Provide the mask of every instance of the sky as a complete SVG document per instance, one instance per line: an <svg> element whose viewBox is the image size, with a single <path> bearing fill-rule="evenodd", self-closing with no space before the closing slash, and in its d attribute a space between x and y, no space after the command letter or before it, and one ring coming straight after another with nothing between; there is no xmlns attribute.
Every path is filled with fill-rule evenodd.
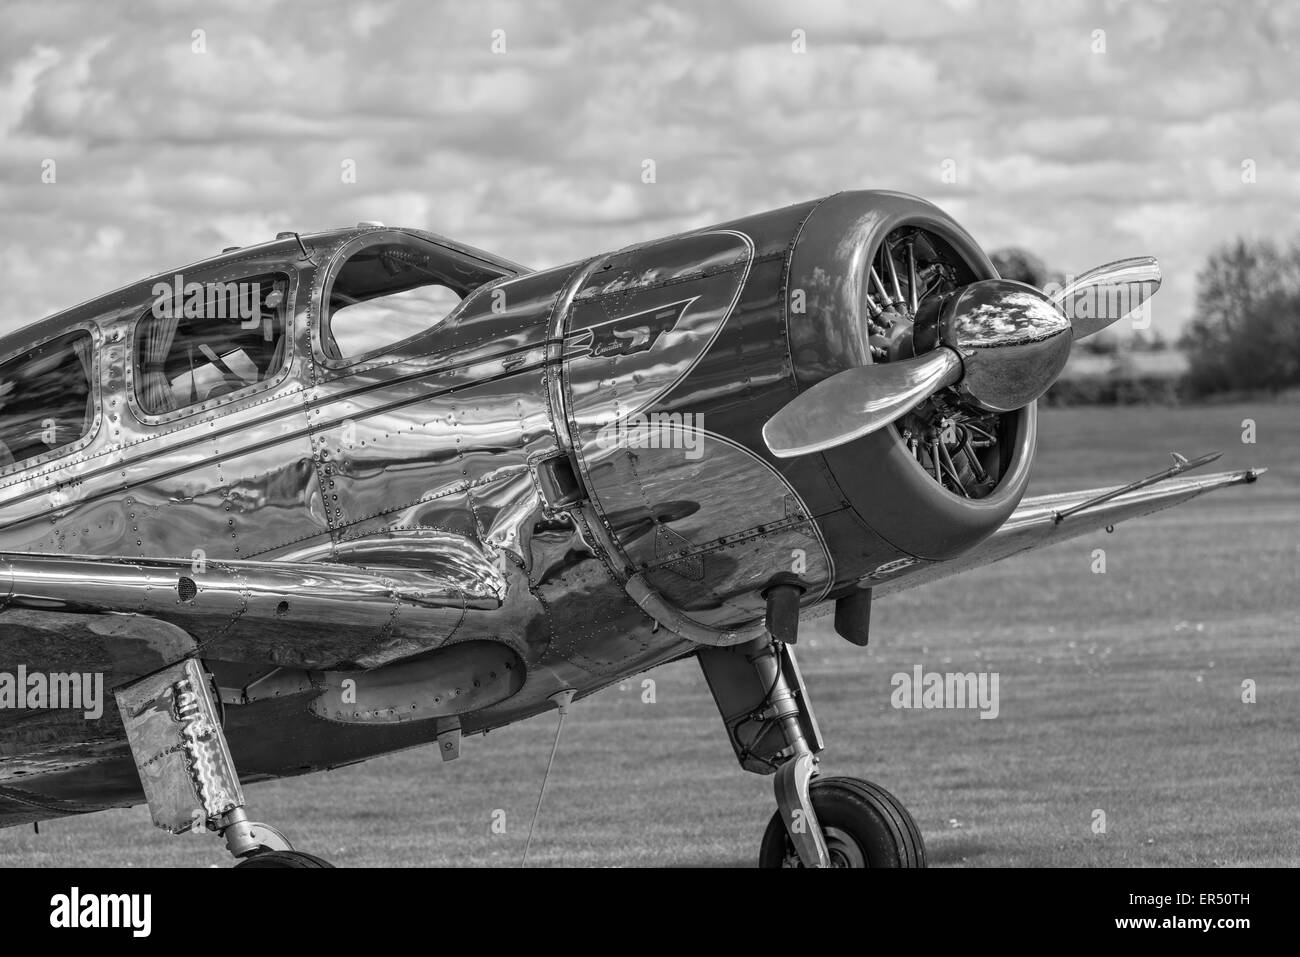
<svg viewBox="0 0 1300 957"><path fill-rule="evenodd" d="M1020 245L1067 275L1125 256L1156 255L1166 276L1151 313L1154 330L1173 338L1194 309L1195 274L1210 250L1236 236L1287 238L1300 234L1300 6L1293 2L1027 2L959 0L661 3L576 0L561 2L130 2L6 0L0 54L0 334L118 286L285 230L310 231L368 220L425 228L538 268L846 189L891 188L922 195L950 213L988 250Z"/></svg>

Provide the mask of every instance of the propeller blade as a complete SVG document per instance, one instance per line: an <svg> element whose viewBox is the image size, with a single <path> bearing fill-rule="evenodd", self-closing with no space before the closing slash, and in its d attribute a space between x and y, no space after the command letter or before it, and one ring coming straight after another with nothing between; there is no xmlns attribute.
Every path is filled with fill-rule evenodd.
<svg viewBox="0 0 1300 957"><path fill-rule="evenodd" d="M1138 257L1114 262L1097 267L1080 276L1053 297L1052 302L1071 320L1074 340L1084 338L1135 312L1159 289L1161 274L1157 260L1152 257Z"/></svg>
<svg viewBox="0 0 1300 957"><path fill-rule="evenodd" d="M953 349L941 346L926 354L901 361L855 367L831 376L795 397L767 421L763 428L764 441L775 456L787 458L836 447L871 433L896 420L933 393L960 380L963 361Z"/></svg>

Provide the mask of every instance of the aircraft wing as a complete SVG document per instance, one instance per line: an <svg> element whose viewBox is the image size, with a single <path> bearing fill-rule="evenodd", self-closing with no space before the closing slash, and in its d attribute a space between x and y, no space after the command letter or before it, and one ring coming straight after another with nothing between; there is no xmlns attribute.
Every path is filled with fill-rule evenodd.
<svg viewBox="0 0 1300 957"><path fill-rule="evenodd" d="M1056 544L1123 521L1163 510L1209 492L1235 485L1253 483L1264 470L1249 469L1195 477L1152 477L1129 486L1120 486L1047 495L1024 499L1009 519L993 535L957 558L914 571L896 582L884 582L873 587L875 595L884 595L942 579L1027 551ZM1176 466L1171 472L1184 470Z"/></svg>
<svg viewBox="0 0 1300 957"><path fill-rule="evenodd" d="M73 659L85 660L94 647L117 659L132 638L159 649L168 660L199 651L234 660L324 669L342 663L369 669L446 642L469 611L499 609L506 595L504 575L468 544L440 549L424 569L373 567L347 564L209 560L199 565L185 560L0 553L0 650L4 661L23 661L46 668L61 648ZM132 672L137 669L117 667L113 672Z"/></svg>
<svg viewBox="0 0 1300 957"><path fill-rule="evenodd" d="M76 769L116 760L119 777L101 782L104 805L128 799L137 784L113 690L183 659L200 655L238 689L264 681L267 696L321 691L302 677L309 672L375 668L437 648L480 628L479 614L500 609L507 596L505 575L476 541L446 534L424 549L421 568L301 561L208 561L0 552L0 826L88 809ZM56 688L76 704L53 705ZM32 781L53 775L34 795ZM61 793L78 794L76 801L61 802Z"/></svg>

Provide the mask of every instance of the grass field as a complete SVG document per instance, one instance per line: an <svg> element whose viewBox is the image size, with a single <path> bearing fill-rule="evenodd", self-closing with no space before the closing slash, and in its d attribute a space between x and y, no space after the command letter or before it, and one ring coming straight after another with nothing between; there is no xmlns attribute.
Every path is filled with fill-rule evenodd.
<svg viewBox="0 0 1300 957"><path fill-rule="evenodd" d="M1131 481L1165 466L1170 448L1190 455L1221 448L1226 455L1209 470L1268 465L1270 472L1257 485L1229 489L1173 510L881 601L874 612L871 646L863 651L837 638L826 623L806 628L798 649L827 744L824 772L865 776L897 794L917 817L935 866L1151 865L1300 866L1300 405L1260 405L1185 409L1143 408L1045 410L1031 494ZM655 702L643 704L641 678L578 703L568 720L529 864L752 866L772 804L771 781L739 771L697 665L684 662L654 672ZM325 774L249 787L250 813L287 830L297 846L344 866L518 864L554 729L553 716L465 740L461 760L444 765L429 747ZM145 807L45 823L38 837L28 829L0 831L0 865L221 865L229 859L211 836L170 836L152 829ZM974 711L901 711L890 707L890 675L919 664L936 671L997 671L1002 709L997 720L980 720ZM1257 444L1242 444L1244 418L1256 420ZM1091 572L1094 548L1106 549L1106 574ZM1257 704L1240 700L1245 678L1257 682ZM1106 833L1093 833L1094 811L1105 812ZM505 834L491 830L495 812L504 812Z"/></svg>

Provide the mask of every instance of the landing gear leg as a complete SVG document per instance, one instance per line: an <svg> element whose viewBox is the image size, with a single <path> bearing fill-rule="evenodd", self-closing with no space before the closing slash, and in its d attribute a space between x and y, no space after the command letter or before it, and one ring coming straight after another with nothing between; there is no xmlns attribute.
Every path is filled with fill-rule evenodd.
<svg viewBox="0 0 1300 957"><path fill-rule="evenodd" d="M791 653L779 640L764 637L753 641L748 657L764 687L770 689L762 711L763 719L778 722L786 747L778 754L785 759L775 772L774 789L779 815L801 863L807 867L825 867L830 865L829 852L810 796L810 784L818 770L819 762L803 731L800 720L800 703L787 681L781 659Z"/></svg>
<svg viewBox="0 0 1300 957"><path fill-rule="evenodd" d="M225 838L227 850L240 861L235 868L255 867L260 868L332 868L330 864L319 857L295 850L283 833L274 827L248 820L243 806L232 809L220 818L216 828L218 834Z"/></svg>
<svg viewBox="0 0 1300 957"><path fill-rule="evenodd" d="M853 778L820 776L818 754L824 746L791 645L797 640L799 592L791 586L779 585L768 591L767 635L734 647L701 649L698 656L742 768L758 773L773 774L777 807L764 836L759 858L761 867L925 867L925 847L916 823L895 797L870 782Z"/></svg>
<svg viewBox="0 0 1300 957"><path fill-rule="evenodd" d="M186 659L114 692L155 826L176 834L198 828L213 830L225 838L228 851L242 862L236 867L326 868L332 866L317 857L294 850L283 834L274 828L248 820L243 795L222 725L223 714L208 676L197 659Z"/></svg>

